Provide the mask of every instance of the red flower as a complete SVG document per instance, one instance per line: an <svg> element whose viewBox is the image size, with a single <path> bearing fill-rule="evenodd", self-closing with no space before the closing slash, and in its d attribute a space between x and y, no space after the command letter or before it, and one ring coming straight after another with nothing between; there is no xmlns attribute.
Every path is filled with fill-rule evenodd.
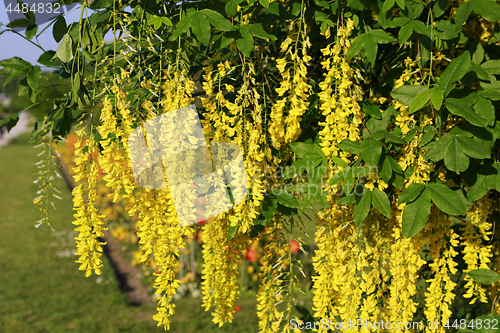
<svg viewBox="0 0 500 333"><path fill-rule="evenodd" d="M289 246L289 249L293 255L294 254L297 253L300 249L300 245L298 241L294 240L290 241L292 242L288 242Z"/></svg>
<svg viewBox="0 0 500 333"><path fill-rule="evenodd" d="M246 251L246 252L245 256L247 260L248 260L253 263L254 262L257 260L257 253L254 249L250 248Z"/></svg>
<svg viewBox="0 0 500 333"><path fill-rule="evenodd" d="M234 309L236 311L240 311L241 310L241 306L237 305L236 305Z"/></svg>

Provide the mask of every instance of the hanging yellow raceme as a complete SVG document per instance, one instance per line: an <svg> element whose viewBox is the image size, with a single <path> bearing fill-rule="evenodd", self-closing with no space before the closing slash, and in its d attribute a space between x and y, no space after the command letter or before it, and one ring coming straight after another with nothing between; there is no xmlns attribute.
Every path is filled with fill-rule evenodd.
<svg viewBox="0 0 500 333"><path fill-rule="evenodd" d="M106 244L99 241L97 237L104 237L102 231L107 229L103 227L103 223L96 207L96 183L99 172L96 157L96 146L93 137L86 138L85 128L76 131L78 139L75 145L75 156L74 180L78 184L72 191L75 214L74 215L75 219L72 223L76 225L75 231L79 231L79 235L75 237L77 245L76 255L80 256L76 262L81 264L79 270L85 270L85 277L91 276L93 270L99 276L101 273L102 262L100 258L103 250L101 246Z"/></svg>

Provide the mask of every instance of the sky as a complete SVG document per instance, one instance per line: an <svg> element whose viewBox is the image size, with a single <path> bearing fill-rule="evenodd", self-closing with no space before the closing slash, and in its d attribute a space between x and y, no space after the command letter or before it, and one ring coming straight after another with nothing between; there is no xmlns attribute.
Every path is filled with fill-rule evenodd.
<svg viewBox="0 0 500 333"><path fill-rule="evenodd" d="M17 56L35 65L39 65L44 71L44 66L43 66L37 62L38 59L43 52L41 49L15 33L10 32L6 32L0 35L0 60L8 59ZM52 25L38 37L38 41L44 50L57 50L58 44L54 39L52 35ZM65 11L66 13L64 17L68 25L72 22L76 22L79 21L80 15L80 5L77 5L68 12ZM4 29L9 20L4 4L4 0L0 0L0 21L4 26L0 29ZM112 33L108 33L103 39L110 42L113 38ZM49 24L47 23L39 26L37 34L41 32ZM89 15L91 15L94 11L87 9ZM127 6L126 11L131 11L131 8ZM19 32L24 35L25 31ZM32 40L35 41L35 36Z"/></svg>
<svg viewBox="0 0 500 333"><path fill-rule="evenodd" d="M2 60L17 56L33 64L38 64L37 61L43 51L20 36L10 32L4 32L0 37L0 60ZM46 50L56 50L58 45L52 36L52 27L49 27L38 39L40 45ZM5 25L9 23L9 20L2 0L0 3L0 21ZM48 25L44 24L38 27L39 32ZM24 34L24 31L19 33Z"/></svg>

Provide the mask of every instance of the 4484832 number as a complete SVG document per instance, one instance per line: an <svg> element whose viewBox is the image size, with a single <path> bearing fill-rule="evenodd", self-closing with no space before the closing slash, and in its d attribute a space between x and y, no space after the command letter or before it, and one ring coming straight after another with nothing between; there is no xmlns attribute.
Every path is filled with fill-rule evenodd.
<svg viewBox="0 0 500 333"><path fill-rule="evenodd" d="M10 2L6 8L7 13L13 13L11 12L22 13L27 13L30 11L34 13L62 14L63 12L59 3L35 3L30 6L26 3L22 3L21 6L18 2L14 8Z"/></svg>
<svg viewBox="0 0 500 333"><path fill-rule="evenodd" d="M445 328L466 329L468 328L473 330L478 329L500 329L499 323L498 319L482 319L476 318L476 319L468 321L465 319L457 320L456 318L451 324L449 319L443 326Z"/></svg>

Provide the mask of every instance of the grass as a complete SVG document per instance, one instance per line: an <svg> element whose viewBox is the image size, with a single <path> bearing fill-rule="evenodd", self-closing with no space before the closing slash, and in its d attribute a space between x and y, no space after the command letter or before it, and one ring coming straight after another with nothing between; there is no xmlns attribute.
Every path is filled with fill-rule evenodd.
<svg viewBox="0 0 500 333"><path fill-rule="evenodd" d="M51 213L51 223L56 232L44 227L35 228L36 221L40 218L33 208L32 200L36 195L37 185L33 184L37 151L22 138L9 145L0 149L0 329L2 333L44 332L56 333L143 332L151 333L164 331L152 319L156 307L130 307L120 289L107 258L103 258L104 266L102 277L85 278L74 261L76 257L70 252L74 250L71 194L62 179L57 179L56 185L62 192L63 200L57 202L57 209ZM245 296L238 303L243 309L236 313L233 323L219 328L211 322L212 315L200 308L201 298L184 298L177 301L176 313L172 318L171 332L254 332L258 331L254 297Z"/></svg>

